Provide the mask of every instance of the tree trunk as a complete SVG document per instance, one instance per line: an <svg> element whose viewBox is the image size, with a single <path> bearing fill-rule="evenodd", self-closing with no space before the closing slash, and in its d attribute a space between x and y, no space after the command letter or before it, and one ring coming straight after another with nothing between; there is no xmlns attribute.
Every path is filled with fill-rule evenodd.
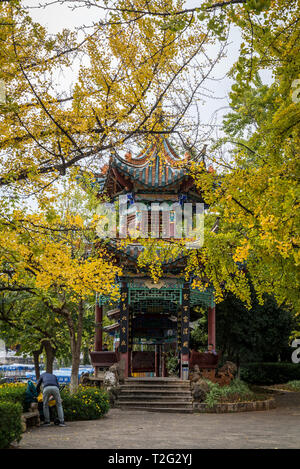
<svg viewBox="0 0 300 469"><path fill-rule="evenodd" d="M75 352L73 353L72 354L72 368L71 373L70 392L71 394L75 393L78 387L78 379L80 360L80 348L78 354L77 349L77 343L76 343L74 348Z"/></svg>
<svg viewBox="0 0 300 469"><path fill-rule="evenodd" d="M83 301L79 301L77 328L77 330L75 333L75 326L73 320L69 314L68 321L71 345L72 363L70 390L71 394L75 393L78 388L78 379L80 360L80 356L82 340L83 323L84 307Z"/></svg>
<svg viewBox="0 0 300 469"><path fill-rule="evenodd" d="M51 345L50 340L49 342L48 340L43 342L44 347L46 356L46 372L49 373L53 373L53 364L55 356L56 349Z"/></svg>
<svg viewBox="0 0 300 469"><path fill-rule="evenodd" d="M42 352L42 346L39 350L35 351L33 351L33 357L35 370L36 380L38 380L40 376L39 358Z"/></svg>

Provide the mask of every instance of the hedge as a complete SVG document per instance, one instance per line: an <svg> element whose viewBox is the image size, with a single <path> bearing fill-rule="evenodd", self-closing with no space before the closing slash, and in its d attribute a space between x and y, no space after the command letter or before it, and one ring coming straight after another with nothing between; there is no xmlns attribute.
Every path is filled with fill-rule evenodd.
<svg viewBox="0 0 300 469"><path fill-rule="evenodd" d="M8 448L12 442L16 440L18 443L21 439L22 431L21 417L22 411L22 406L18 403L0 401L0 449Z"/></svg>
<svg viewBox="0 0 300 469"><path fill-rule="evenodd" d="M68 386L61 390L61 397L63 401L63 408L66 421L79 420L91 420L100 418L108 412L109 408L109 396L104 390L93 387L85 387L80 385L76 393L71 395ZM6 383L1 385L0 386L0 402L5 401L20 404L24 413L26 410L26 406L25 395L27 387L27 383Z"/></svg>
<svg viewBox="0 0 300 469"><path fill-rule="evenodd" d="M15 383L5 383L1 385L0 386L0 402L4 401L21 404L22 408L25 413L26 409L25 395L27 387L27 383L23 383L17 382Z"/></svg>
<svg viewBox="0 0 300 469"><path fill-rule="evenodd" d="M110 407L109 404L109 396L105 391L95 387L89 387L79 386L78 390L74 394L70 394L69 388L65 388L61 391L61 395L63 402L63 407L65 419L66 421L81 420L90 420L99 419L107 413Z"/></svg>
<svg viewBox="0 0 300 469"><path fill-rule="evenodd" d="M300 380L300 364L277 362L279 363L254 363L242 364L240 374L240 379L250 384L268 385L277 384L287 383L289 381Z"/></svg>

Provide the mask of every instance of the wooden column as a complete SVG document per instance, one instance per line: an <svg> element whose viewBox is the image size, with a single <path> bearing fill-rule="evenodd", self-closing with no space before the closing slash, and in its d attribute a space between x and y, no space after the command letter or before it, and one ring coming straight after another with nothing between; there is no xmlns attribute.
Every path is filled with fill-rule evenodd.
<svg viewBox="0 0 300 469"><path fill-rule="evenodd" d="M214 349L215 351L216 349L216 331L215 322L216 324L215 315L215 306L213 307L209 307L208 310L208 345L212 344Z"/></svg>
<svg viewBox="0 0 300 469"><path fill-rule="evenodd" d="M190 311L190 289L189 284L185 284L182 293L182 304L181 311L182 309L181 328L181 370L180 375L181 379L187 380L189 376L189 333Z"/></svg>
<svg viewBox="0 0 300 469"><path fill-rule="evenodd" d="M98 302L97 300L95 307L95 351L102 351L102 332L103 312L103 306L99 306Z"/></svg>
<svg viewBox="0 0 300 469"><path fill-rule="evenodd" d="M130 362L129 339L129 319L128 296L128 290L126 282L123 282L121 289L120 312L120 344L119 348L120 352L120 359L123 363L122 364L124 368L124 375L126 379L130 374Z"/></svg>
<svg viewBox="0 0 300 469"><path fill-rule="evenodd" d="M165 369L165 355L164 346L162 343L161 348L161 376L164 377L166 376Z"/></svg>

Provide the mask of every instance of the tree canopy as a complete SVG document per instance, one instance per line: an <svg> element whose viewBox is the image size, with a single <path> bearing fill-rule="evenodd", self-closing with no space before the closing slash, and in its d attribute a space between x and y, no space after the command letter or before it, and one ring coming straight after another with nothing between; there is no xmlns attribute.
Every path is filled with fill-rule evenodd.
<svg viewBox="0 0 300 469"><path fill-rule="evenodd" d="M221 302L228 293L251 306L251 283L260 302L266 294L273 295L277 303L299 315L299 146L300 100L299 5L296 0L232 0L199 2L195 7L187 8L182 0L123 0L111 1L86 0L46 2L44 6L67 4L72 8L91 7L100 12L92 24L50 34L44 26L33 20L31 7L21 0L0 2L0 157L0 230L1 294L6 298L16 295L29 295L33 304L41 305L59 321L64 320L69 334L74 363L74 377L78 365L86 307L95 292L118 298L115 278L120 272L102 243L97 243L95 231L95 195L88 210L81 195L78 182L83 175L100 173L111 153L119 154L120 148L133 147L155 136L169 136L191 154L190 164L184 163L187 174L192 175L209 208L205 216L204 246L198 249L187 249L182 241L144 240L145 251L139 260L139 267L148 269L155 282L162 273L162 261L183 253L186 257L185 276L194 279L193 285L204 289L210 284L214 287L216 301ZM199 112L200 102L207 97L207 86L219 61L230 48L229 35L233 27L242 37L237 62L225 72L233 82L229 98L229 111L224 118L218 133L203 127ZM75 68L72 87L60 80L63 73ZM27 321L30 314L27 309L22 320Z"/></svg>

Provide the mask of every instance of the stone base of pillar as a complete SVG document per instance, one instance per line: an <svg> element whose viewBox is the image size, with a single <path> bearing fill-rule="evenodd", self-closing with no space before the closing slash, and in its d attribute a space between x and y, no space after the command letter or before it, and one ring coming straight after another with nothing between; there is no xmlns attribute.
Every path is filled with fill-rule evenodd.
<svg viewBox="0 0 300 469"><path fill-rule="evenodd" d="M180 378L183 380L188 380L189 378L189 355L187 354L181 354L181 367Z"/></svg>
<svg viewBox="0 0 300 469"><path fill-rule="evenodd" d="M130 377L130 361L129 356L130 352L125 352L127 353L120 353L120 365L121 367L124 371L124 378L126 378Z"/></svg>

